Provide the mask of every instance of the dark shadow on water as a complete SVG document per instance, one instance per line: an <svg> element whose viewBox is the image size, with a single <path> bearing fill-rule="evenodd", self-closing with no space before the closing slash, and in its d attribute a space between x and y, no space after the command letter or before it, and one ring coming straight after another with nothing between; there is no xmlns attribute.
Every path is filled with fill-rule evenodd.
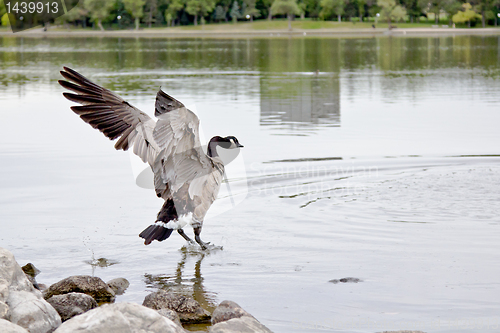
<svg viewBox="0 0 500 333"><path fill-rule="evenodd" d="M206 290L203 283L204 280L201 269L204 258L220 250L218 247L208 251L204 251L198 250L198 245L188 246L182 247L179 251L181 255L175 271L169 274L163 274L155 275L145 273L145 280L146 288L152 291L163 290L175 293L181 295L194 298L203 308L212 313L216 307L216 293ZM183 327L191 331L206 331L210 324L198 324L194 325L186 325Z"/></svg>

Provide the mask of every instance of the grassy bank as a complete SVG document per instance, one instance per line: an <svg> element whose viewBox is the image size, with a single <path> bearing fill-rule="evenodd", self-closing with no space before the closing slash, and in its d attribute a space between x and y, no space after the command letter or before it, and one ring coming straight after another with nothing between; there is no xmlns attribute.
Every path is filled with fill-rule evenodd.
<svg viewBox="0 0 500 333"><path fill-rule="evenodd" d="M388 31L388 24L383 22L377 23L375 30L372 26L375 22L344 22L330 21L296 20L292 22L292 32L288 32L288 24L286 20L276 19L271 21L261 20L253 22L221 23L216 23L201 25L180 26L174 27L143 28L139 30L120 29L116 26L107 26L104 32L89 27L85 29L72 26L67 27L57 26L50 27L46 33L40 27L14 34L16 36L113 36L178 37L200 36L205 37L232 37L245 36L274 37L278 35L306 36L343 36L347 35L368 36L384 34L399 35L435 35L466 34L500 34L500 28L475 28L469 29L459 26L455 29L444 25L437 26L432 23L396 23L396 29ZM0 27L0 35L13 35L7 27Z"/></svg>

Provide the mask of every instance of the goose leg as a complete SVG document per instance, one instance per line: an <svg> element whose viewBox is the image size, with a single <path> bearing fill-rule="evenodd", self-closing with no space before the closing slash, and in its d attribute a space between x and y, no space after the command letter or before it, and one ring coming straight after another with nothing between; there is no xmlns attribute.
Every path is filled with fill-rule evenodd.
<svg viewBox="0 0 500 333"><path fill-rule="evenodd" d="M187 236L183 230L184 229L179 229L177 230L180 235L187 241L191 243L195 243L194 242L191 238Z"/></svg>
<svg viewBox="0 0 500 333"><path fill-rule="evenodd" d="M202 241L200 237L201 229L202 229L201 226L200 227L196 227L194 228L195 238L196 242L200 245L203 250L206 250L209 243L211 242L206 243Z"/></svg>

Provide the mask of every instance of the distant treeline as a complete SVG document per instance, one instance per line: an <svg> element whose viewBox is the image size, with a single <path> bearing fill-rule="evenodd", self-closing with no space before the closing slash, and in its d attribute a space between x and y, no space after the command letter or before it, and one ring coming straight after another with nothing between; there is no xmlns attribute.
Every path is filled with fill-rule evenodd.
<svg viewBox="0 0 500 333"><path fill-rule="evenodd" d="M246 21L287 17L289 22L295 18L318 20L351 21L357 22L364 21L404 22L415 23L432 20L436 24L464 23L469 26L479 24L483 26L498 24L500 0L477 0L466 2L458 0L292 0L79 0L65 0L66 7L73 8L67 14L55 19L56 24L72 24L76 26L86 27L95 25L104 31L103 23L112 25L116 28L129 28L134 27L138 30L141 26L156 27L203 24L207 22L212 23ZM23 22L9 22L13 24L27 24L52 22L55 20L36 13L22 18ZM0 0L0 15L3 25L9 25L4 2Z"/></svg>

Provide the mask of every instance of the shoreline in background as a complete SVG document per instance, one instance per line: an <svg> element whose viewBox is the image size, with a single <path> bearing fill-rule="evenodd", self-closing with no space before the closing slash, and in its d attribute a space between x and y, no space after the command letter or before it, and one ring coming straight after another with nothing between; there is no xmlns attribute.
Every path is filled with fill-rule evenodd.
<svg viewBox="0 0 500 333"><path fill-rule="evenodd" d="M20 32L13 33L9 30L0 31L0 36L17 37L31 37L35 38L42 37L124 37L135 38L140 37L155 38L180 38L189 37L216 38L244 38L257 37L261 38L298 37L371 37L388 35L389 36L442 36L465 35L500 35L500 28L476 28L472 29L462 28L398 28L390 30L386 28L356 29L343 28L331 29L293 29L291 32L286 29L258 30L245 30L211 29L202 30L170 28L155 28L135 30L108 30L104 31L79 29L67 30L60 28L54 28L44 31L41 27Z"/></svg>

